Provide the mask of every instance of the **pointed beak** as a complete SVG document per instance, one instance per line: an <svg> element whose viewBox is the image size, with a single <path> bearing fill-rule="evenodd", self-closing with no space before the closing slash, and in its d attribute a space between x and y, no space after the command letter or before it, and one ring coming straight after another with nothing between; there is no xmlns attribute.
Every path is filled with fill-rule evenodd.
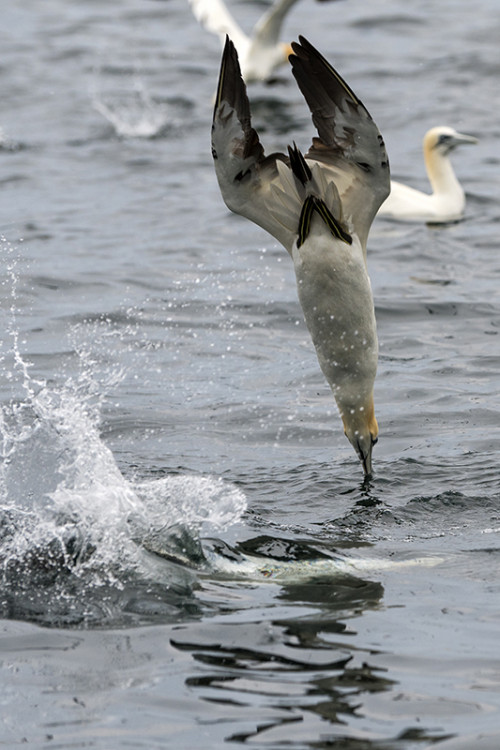
<svg viewBox="0 0 500 750"><path fill-rule="evenodd" d="M453 137L455 145L468 144L476 144L479 142L478 139L473 136L468 135L459 133L456 133Z"/></svg>
<svg viewBox="0 0 500 750"><path fill-rule="evenodd" d="M369 447L362 447L360 442L357 440L357 452L362 464L365 477L368 478L372 476L372 455L373 443L370 442Z"/></svg>

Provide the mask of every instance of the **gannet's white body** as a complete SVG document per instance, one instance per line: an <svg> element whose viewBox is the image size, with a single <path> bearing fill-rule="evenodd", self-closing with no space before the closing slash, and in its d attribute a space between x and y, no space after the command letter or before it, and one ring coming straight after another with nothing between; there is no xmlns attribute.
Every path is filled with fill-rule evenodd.
<svg viewBox="0 0 500 750"><path fill-rule="evenodd" d="M308 329L315 347L321 369L331 387L350 440L355 442L356 435L363 435L367 417L372 426L368 428L373 441L377 436L373 407L373 385L377 369L378 345L371 287L365 264L363 250L358 238L354 236L352 246L338 241L333 255L331 234L322 220L315 217L309 236L299 248L295 242L292 253L297 283L298 295Z"/></svg>
<svg viewBox="0 0 500 750"><path fill-rule="evenodd" d="M313 341L321 368L333 392L343 421L345 433L362 462L365 475L370 475L372 448L379 432L374 410L373 389L377 365L378 348L372 292L366 264L366 242L373 218L389 191L389 168L383 140L375 124L360 101L334 69L303 37L292 45L294 54L290 57L293 73L311 111L318 133L305 157L296 146L288 149L288 157L278 152L266 157L256 131L251 127L250 108L234 45L228 39L223 54L212 129L212 145L216 173L223 198L230 209L257 223L284 245L293 260L300 303Z"/></svg>
<svg viewBox="0 0 500 750"><path fill-rule="evenodd" d="M276 69L284 65L287 61L292 50L290 45L279 40L281 29L286 16L297 0L276 0L257 22L250 36L245 34L229 12L223 0L189 0L193 13L198 21L209 31L219 36L224 45L227 34L237 48L242 75L245 81L268 81L274 76Z"/></svg>
<svg viewBox="0 0 500 750"><path fill-rule="evenodd" d="M462 134L447 126L437 126L428 131L423 139L423 152L427 173L433 194L427 194L395 181L391 181L391 193L379 210L378 215L406 221L421 221L431 223L443 223L461 220L465 211L465 193L454 172L450 159L450 152L459 145L477 143L477 138Z"/></svg>

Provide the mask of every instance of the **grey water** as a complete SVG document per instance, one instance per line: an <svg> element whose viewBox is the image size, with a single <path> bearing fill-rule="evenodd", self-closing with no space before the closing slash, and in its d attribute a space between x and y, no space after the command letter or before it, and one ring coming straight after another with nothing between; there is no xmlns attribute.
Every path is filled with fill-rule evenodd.
<svg viewBox="0 0 500 750"><path fill-rule="evenodd" d="M427 128L444 123L480 139L452 156L468 198L465 220L443 227L375 220L368 246L380 344L375 400L381 435L374 452L374 478L365 482L318 366L297 299L293 271L285 251L257 227L227 211L218 192L210 152L210 124L220 56L220 41L197 25L186 0L15 1L1 9L0 259L2 334L0 338L0 664L0 745L10 748L230 748L404 750L499 748L500 744L500 379L500 231L499 14L496 0L299 2L287 16L284 39L305 35L335 65L370 111L386 139L394 178L427 190L420 143ZM254 122L268 153L293 141L306 150L314 133L308 110L289 71L283 68L274 84L249 86ZM249 29L268 3L227 0L241 24Z"/></svg>

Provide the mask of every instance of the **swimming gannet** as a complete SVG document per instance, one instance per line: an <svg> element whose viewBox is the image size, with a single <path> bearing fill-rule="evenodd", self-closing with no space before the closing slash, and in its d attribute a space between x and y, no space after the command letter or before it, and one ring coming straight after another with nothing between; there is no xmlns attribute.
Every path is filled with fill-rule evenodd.
<svg viewBox="0 0 500 750"><path fill-rule="evenodd" d="M366 246L369 229L379 207L388 194L390 181L388 161L382 137L364 106L340 76L308 41L299 36L300 43L292 43L293 53L290 58L293 73L310 109L318 133L305 157L295 145L288 148L288 157L278 152L267 156L251 123L250 106L234 46L228 38L223 53L212 127L212 147L216 173L223 198L229 209L248 218L266 230L286 248L294 263L299 299L321 368L333 392L343 421L345 433L362 462L365 475L371 475L372 448L377 439L378 429L374 411L373 389L377 366L378 348L372 291L366 265Z"/></svg>
<svg viewBox="0 0 500 750"><path fill-rule="evenodd" d="M254 27L251 36L246 35L230 14L223 0L189 0L193 13L198 21L209 31L219 36L224 45L226 34L231 38L238 52L241 69L244 80L248 82L257 81L267 81L273 77L275 69L285 64L291 51L291 45L279 40L282 25L287 14L297 0L275 0L267 12L263 14Z"/></svg>
<svg viewBox="0 0 500 750"><path fill-rule="evenodd" d="M379 215L401 220L440 223L456 221L463 217L465 209L465 194L455 175L449 156L453 149L460 144L472 144L478 142L476 138L462 134L447 126L440 126L430 129L425 135L423 141L424 158L428 177L433 191L432 194L427 194L395 181L391 181L391 193L379 210Z"/></svg>

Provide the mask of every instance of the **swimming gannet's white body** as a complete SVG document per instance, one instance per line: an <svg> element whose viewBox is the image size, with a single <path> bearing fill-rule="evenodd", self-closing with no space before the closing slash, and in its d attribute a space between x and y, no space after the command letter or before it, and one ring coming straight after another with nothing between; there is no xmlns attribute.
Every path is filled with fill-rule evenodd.
<svg viewBox="0 0 500 750"><path fill-rule="evenodd" d="M238 558L229 558L204 549L210 571L222 575L259 582L274 582L278 581L287 583L316 580L320 577L330 578L337 576L377 573L384 571L393 572L400 570L404 571L411 567L434 567L440 565L444 562L444 557L420 557L401 560L378 558L356 558L347 556L301 560L286 560L245 555ZM167 556L171 560L171 550Z"/></svg>
<svg viewBox="0 0 500 750"><path fill-rule="evenodd" d="M335 70L303 37L292 45L294 54L290 57L293 73L311 111L318 133L305 157L296 146L290 147L288 156L278 153L266 157L256 131L251 127L250 108L234 45L228 39L223 54L212 129L212 144L215 168L222 195L229 209L257 223L284 245L293 259L299 299L321 368L333 392L343 421L345 433L362 462L365 475L371 474L372 447L379 433L374 411L373 389L377 366L378 346L372 292L366 264L366 246L369 229L377 210L389 192L389 168L383 140L375 124L363 105Z"/></svg>
<svg viewBox="0 0 500 750"><path fill-rule="evenodd" d="M450 152L459 145L477 143L477 138L462 134L447 126L437 126L428 131L423 139L423 152L427 173L433 194L427 194L395 181L391 181L391 193L379 210L378 215L408 221L422 221L430 223L442 223L460 220L465 213L465 193L454 172L450 159Z"/></svg>
<svg viewBox="0 0 500 750"><path fill-rule="evenodd" d="M245 34L229 12L223 0L189 0L193 13L198 21L209 31L219 36L224 45L227 34L237 48L242 75L245 81L267 81L272 78L276 70L287 62L288 57L292 50L290 45L279 40L281 29L286 16L297 0L275 0L255 25L250 36Z"/></svg>

